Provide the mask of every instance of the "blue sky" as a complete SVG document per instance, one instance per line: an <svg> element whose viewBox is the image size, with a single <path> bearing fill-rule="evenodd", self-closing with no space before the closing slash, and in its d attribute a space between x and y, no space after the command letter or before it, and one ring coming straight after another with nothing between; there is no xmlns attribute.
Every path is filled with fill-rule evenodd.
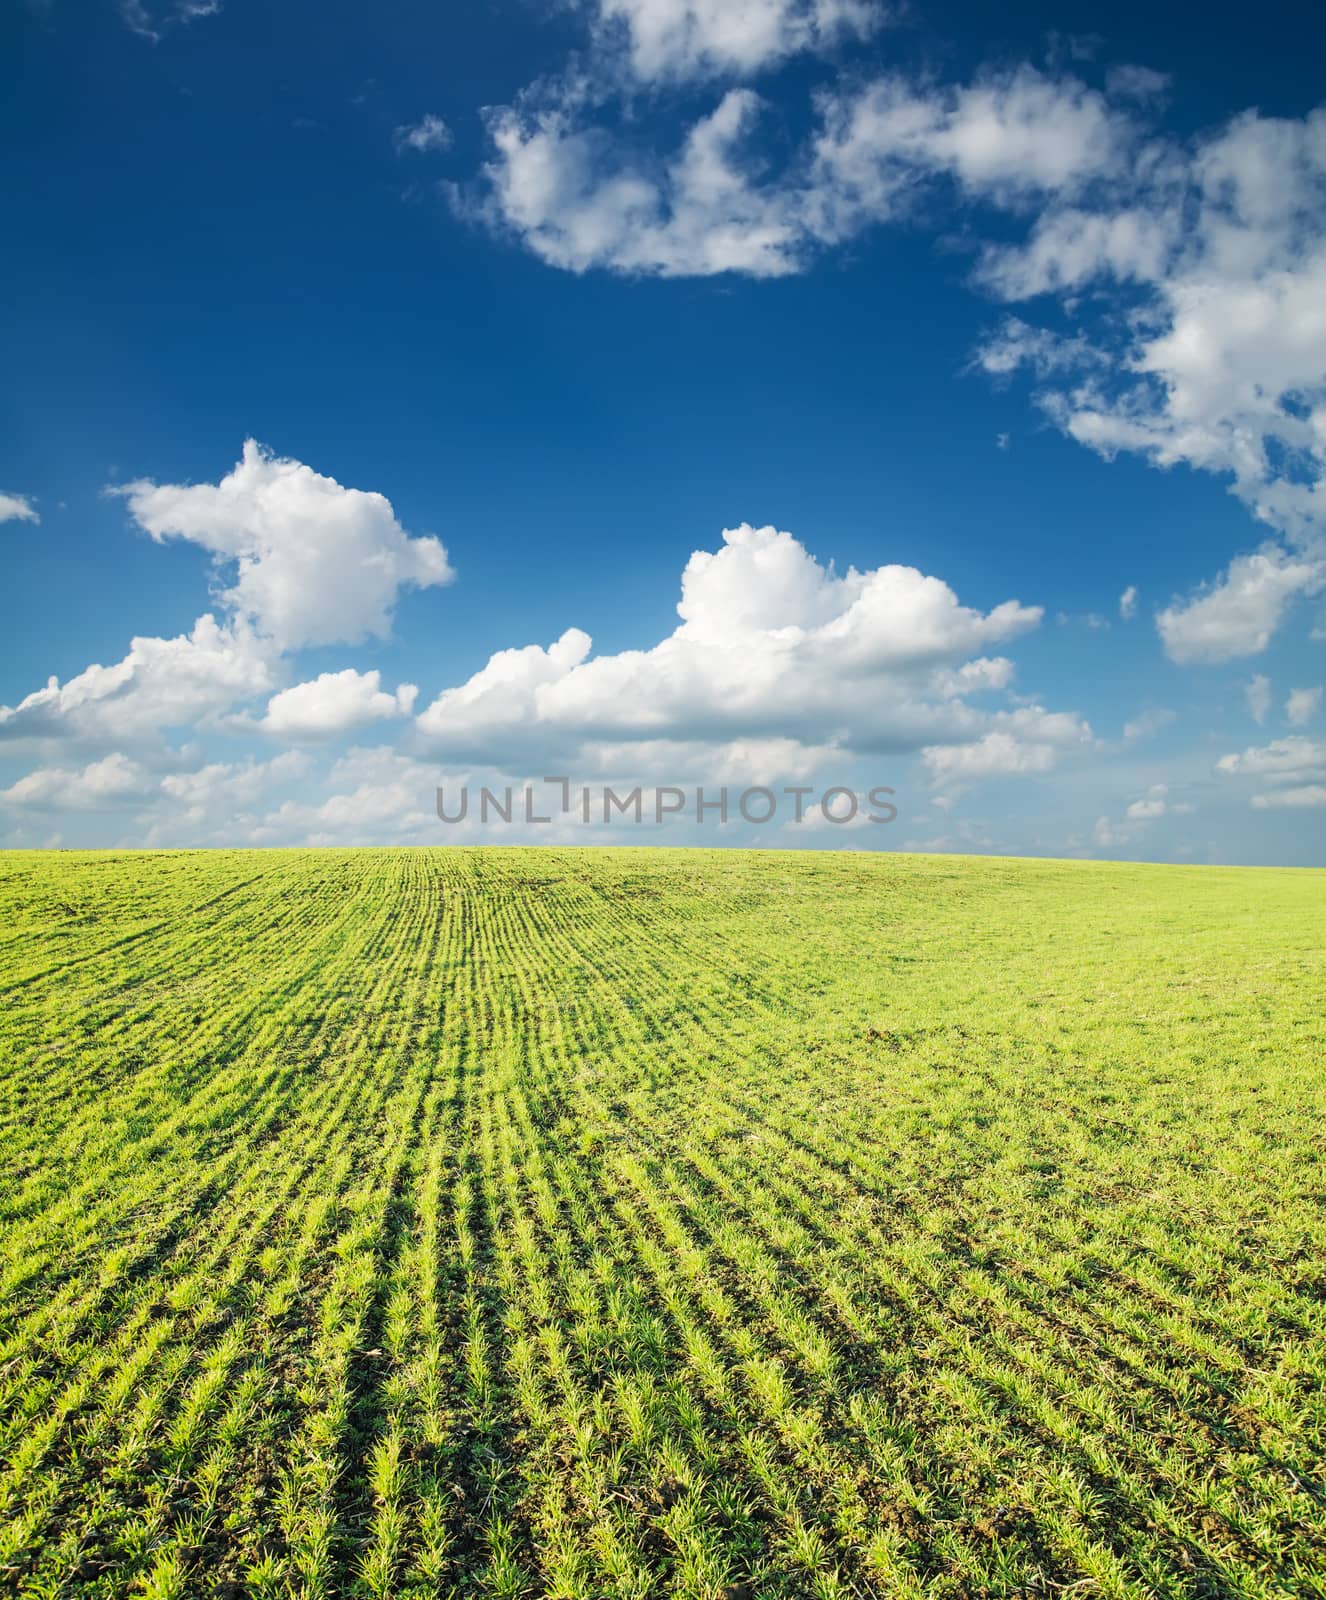
<svg viewBox="0 0 1326 1600"><path fill-rule="evenodd" d="M1326 25L1308 4L1207 11L1194 31L1190 6L877 6L869 0L619 0L487 6L32 1L5 10L4 205L0 530L7 556L0 691L0 841L15 846L585 839L948 850L1316 865L1326 853L1326 111L1317 111ZM891 785L900 815L890 826L443 827L431 813L435 783L518 783L548 771L595 783Z"/></svg>

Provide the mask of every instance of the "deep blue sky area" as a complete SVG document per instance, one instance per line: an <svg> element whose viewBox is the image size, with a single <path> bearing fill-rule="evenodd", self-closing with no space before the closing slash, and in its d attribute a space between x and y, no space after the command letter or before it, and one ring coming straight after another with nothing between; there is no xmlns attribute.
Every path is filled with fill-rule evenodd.
<svg viewBox="0 0 1326 1600"><path fill-rule="evenodd" d="M182 18L167 1L136 13L107 0L28 0L0 17L3 236L0 240L0 491L22 496L39 517L4 524L9 580L0 591L0 702L13 708L47 681L124 658L131 637L185 634L232 576L202 536L153 541L116 483L218 484L248 438L347 487L381 493L408 534L440 537L458 577L446 587L401 587L389 636L299 643L284 651L273 687L349 668L419 685L418 712L493 654L584 628L598 656L651 648L675 628L682 567L739 522L783 528L836 573L900 564L936 576L979 613L1012 599L1045 609L1038 628L969 653L1016 655L1015 699L1084 718L1091 738L1042 769L989 774L935 811L923 757L912 781L916 845L1320 862L1323 807L1253 805L1253 790L1215 777L1218 758L1278 739L1321 740L1320 715L1282 712L1285 696L1323 681L1320 584L1304 575L1260 649L1190 660L1157 629L1155 613L1217 588L1230 564L1270 540L1311 568L1315 532L1257 519L1222 467L1088 448L1054 417L1032 371L992 378L975 355L1009 315L1059 331L1080 325L1083 302L1115 341L1140 306L1152 313L1191 258L1153 282L1005 303L972 280L982 249L1020 239L1065 205L1123 208L1118 188L1016 196L922 173L904 211L811 246L780 276L552 262L492 205L491 107L555 114L655 173L728 90L754 88L766 107L740 166L759 185L794 167L815 130L817 98L896 73L923 96L1022 70L1102 91L1111 67L1141 64L1170 78L1144 107L1111 100L1199 172L1197 149L1247 109L1301 127L1325 93L1326 29L1319 6L1270 2L1257 10L1169 4L912 5L899 25L727 74L719 68L622 85L592 7L229 0L213 15ZM184 762L270 760L274 747L207 714L148 748L43 730L0 747L0 787L42 770L79 771L112 748L155 773ZM152 832L129 811L38 815L20 793L9 842L119 842ZM401 722L304 749L316 765L387 736L412 760L436 759ZM1127 807L1159 786L1192 799L1148 832L1126 826ZM1158 705L1173 715L1144 751L1124 747L1123 724ZM447 124L446 148L404 149L398 135L430 114ZM1314 271L1320 214L1307 216L1290 270ZM599 78L597 94L573 106L562 88L575 62ZM1257 722L1245 697L1254 674L1269 678L1274 709ZM843 695L903 695L894 680L842 688ZM1127 587L1138 591L1134 618L1118 611ZM1309 750L1301 790L1320 782Z"/></svg>

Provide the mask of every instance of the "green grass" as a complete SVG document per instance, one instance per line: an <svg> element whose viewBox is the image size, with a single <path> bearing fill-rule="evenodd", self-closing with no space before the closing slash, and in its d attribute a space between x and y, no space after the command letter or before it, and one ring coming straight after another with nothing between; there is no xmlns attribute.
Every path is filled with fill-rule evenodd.
<svg viewBox="0 0 1326 1600"><path fill-rule="evenodd" d="M0 1169L0 1588L23 1595L576 1596L1326 1596L1326 875L840 853L440 850L7 855L0 859Z"/></svg>

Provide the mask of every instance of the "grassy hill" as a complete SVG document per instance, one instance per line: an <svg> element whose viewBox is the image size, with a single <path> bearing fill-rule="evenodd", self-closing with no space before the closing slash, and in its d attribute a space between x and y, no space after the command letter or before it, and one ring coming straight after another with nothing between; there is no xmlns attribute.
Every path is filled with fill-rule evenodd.
<svg viewBox="0 0 1326 1600"><path fill-rule="evenodd" d="M645 1596L1326 1596L1326 874L854 854L617 850L423 850L10 854L0 857L0 1273L0 1586L21 1594Z"/></svg>

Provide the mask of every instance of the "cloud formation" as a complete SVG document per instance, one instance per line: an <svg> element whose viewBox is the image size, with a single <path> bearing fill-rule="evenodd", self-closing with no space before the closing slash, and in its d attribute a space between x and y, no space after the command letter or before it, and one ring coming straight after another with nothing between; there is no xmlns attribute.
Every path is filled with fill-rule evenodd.
<svg viewBox="0 0 1326 1600"><path fill-rule="evenodd" d="M126 806L144 798L155 785L155 781L143 767L122 753L112 753L79 769L54 767L36 769L0 792L0 801L14 807L32 807L44 810L84 810Z"/></svg>
<svg viewBox="0 0 1326 1600"><path fill-rule="evenodd" d="M1326 314L1326 107L1299 119L1275 119L1249 111L1186 147L1157 137L1141 148L1126 183L1106 185L1089 207L1056 199L1041 212L1024 244L988 248L979 275L987 289L1010 301L1057 295L1072 319L1081 319L1103 298L1116 314L1075 335L1032 329L1015 352L1005 336L992 340L983 359L991 372L1024 364L1040 378L1039 404L1066 434L1106 457L1129 451L1164 469L1179 465L1217 474L1278 538L1237 559L1214 586L1161 612L1157 623L1170 656L1181 663L1222 661L1262 651L1296 596L1318 592L1326 578Z"/></svg>
<svg viewBox="0 0 1326 1600"><path fill-rule="evenodd" d="M803 52L828 50L844 39L867 37L886 21L886 9L870 0L744 0L740 5L728 0L595 0L591 30L600 72L619 67L641 83L674 83L720 75L750 77Z"/></svg>
<svg viewBox="0 0 1326 1600"><path fill-rule="evenodd" d="M455 756L517 758L521 750L567 753L589 743L676 740L721 744L736 739L780 739L853 751L900 751L979 739L995 721L968 702L972 696L1006 689L1012 663L979 654L1036 626L1041 609L1009 600L984 613L962 605L947 584L908 567L894 565L840 575L817 561L790 533L745 525L724 531L721 549L694 552L683 574L678 629L653 647L594 657L587 633L571 627L553 644L500 651L466 682L439 695L416 720L428 749ZM1049 715L1031 707L1008 715L1027 725Z"/></svg>
<svg viewBox="0 0 1326 1600"><path fill-rule="evenodd" d="M260 726L265 733L298 740L330 738L361 729L373 723L410 715L418 690L415 684L401 684L393 694L381 690L379 670L360 672L352 668L327 673L279 692L270 700Z"/></svg>
<svg viewBox="0 0 1326 1600"><path fill-rule="evenodd" d="M1249 713L1255 722L1260 725L1264 723L1272 703L1271 681L1265 674L1254 674L1244 688L1245 698Z"/></svg>
<svg viewBox="0 0 1326 1600"><path fill-rule="evenodd" d="M40 522L40 518L32 501L28 496L0 492L0 523L8 521L24 521L36 524Z"/></svg>
<svg viewBox="0 0 1326 1600"><path fill-rule="evenodd" d="M1257 552L1236 558L1215 584L1162 610L1155 619L1168 656L1178 664L1219 663L1258 654L1266 648L1288 605L1297 596L1319 592L1326 583L1326 558L1295 556L1276 544L1267 544Z"/></svg>
<svg viewBox="0 0 1326 1600"><path fill-rule="evenodd" d="M1321 686L1292 689L1286 699L1285 710L1286 721L1292 726L1303 726L1314 720L1318 713L1322 704L1323 690Z"/></svg>
<svg viewBox="0 0 1326 1600"><path fill-rule="evenodd" d="M1250 805L1257 810L1312 809L1326 804L1326 741L1292 735L1258 747L1250 747L1239 753L1225 754L1216 764L1217 773L1224 776L1247 778L1271 786L1251 795Z"/></svg>
<svg viewBox="0 0 1326 1600"><path fill-rule="evenodd" d="M862 38L886 20L879 9L847 0L757 0L739 7L712 0L597 0L587 9L588 54L488 116L490 153L476 186L455 193L460 209L511 235L552 267L677 278L734 273L766 279L806 271L821 254L883 224L909 220L947 184L949 203L992 213L971 286L1007 304L1055 301L1053 318L1008 317L977 353L977 363L993 376L1031 375L1036 403L1065 434L1106 457L1134 452L1160 468L1183 465L1221 477L1276 538L1158 617L1167 651L1180 663L1216 662L1262 651L1297 596L1313 592L1322 563L1326 443L1326 106L1296 120L1246 112L1203 134L1177 139L1157 127L1168 79L1140 63L1112 66L1098 89L1066 70L1021 63L956 83L899 71L834 77L812 93L809 130L786 152L786 123L750 83L793 56ZM642 140L635 101L687 83L711 99L668 148Z"/></svg>
<svg viewBox="0 0 1326 1600"><path fill-rule="evenodd" d="M1030 66L985 74L966 85L917 84L895 74L819 95L816 130L785 167L769 175L756 138L771 109L750 87L728 88L715 107L691 123L670 155L644 149L584 117L583 92L557 83L487 115L491 148L479 189L459 196L461 209L514 236L550 265L581 273L593 269L666 278L730 273L772 278L804 270L818 253L888 219L906 216L926 184L947 179L965 198L1012 209L1048 195L1072 195L1122 165L1131 139L1131 120L1076 78L1052 78Z"/></svg>
<svg viewBox="0 0 1326 1600"><path fill-rule="evenodd" d="M411 537L400 525L386 496L349 488L299 462L274 456L249 439L238 464L216 484L174 485L142 480L118 488L136 522L156 540L183 538L209 551L221 573L235 567L234 583L218 596L236 618L283 649L388 637L393 607L402 588L443 585L455 578L443 546L435 537Z"/></svg>
<svg viewBox="0 0 1326 1600"><path fill-rule="evenodd" d="M277 652L245 624L225 625L209 613L200 617L190 633L172 638L134 637L126 656L112 666L92 665L63 684L53 677L13 708L0 706L0 741L76 739L93 745L156 738L172 729L204 726L234 704L273 689Z"/></svg>
<svg viewBox="0 0 1326 1600"><path fill-rule="evenodd" d="M134 33L152 43L157 43L170 28L188 25L195 21L219 14L222 9L222 0L161 0L160 4L152 0L119 0L119 11L124 24Z"/></svg>
<svg viewBox="0 0 1326 1600"><path fill-rule="evenodd" d="M394 131L393 139L398 152L412 152L418 154L435 153L449 149L453 142L451 130L442 118L432 113L426 113L416 123L399 126Z"/></svg>
<svg viewBox="0 0 1326 1600"><path fill-rule="evenodd" d="M215 485L160 485L144 480L119 488L136 522L156 539L185 538L212 553L219 572L234 579L216 595L226 615L203 614L189 633L173 638L135 637L126 656L111 666L93 664L63 684L53 678L14 707L0 706L0 740L74 740L101 748L121 742L158 741L174 730L220 727L225 712L271 695L263 727L293 737L331 736L387 715L408 716L415 688L404 684L393 696L381 692L377 672L325 673L312 682L282 690L285 655L304 646L356 642L390 633L393 606L402 588L449 583L453 575L442 545L434 538L413 538L401 528L385 496L349 489L297 462L275 457L249 441L239 464Z"/></svg>

